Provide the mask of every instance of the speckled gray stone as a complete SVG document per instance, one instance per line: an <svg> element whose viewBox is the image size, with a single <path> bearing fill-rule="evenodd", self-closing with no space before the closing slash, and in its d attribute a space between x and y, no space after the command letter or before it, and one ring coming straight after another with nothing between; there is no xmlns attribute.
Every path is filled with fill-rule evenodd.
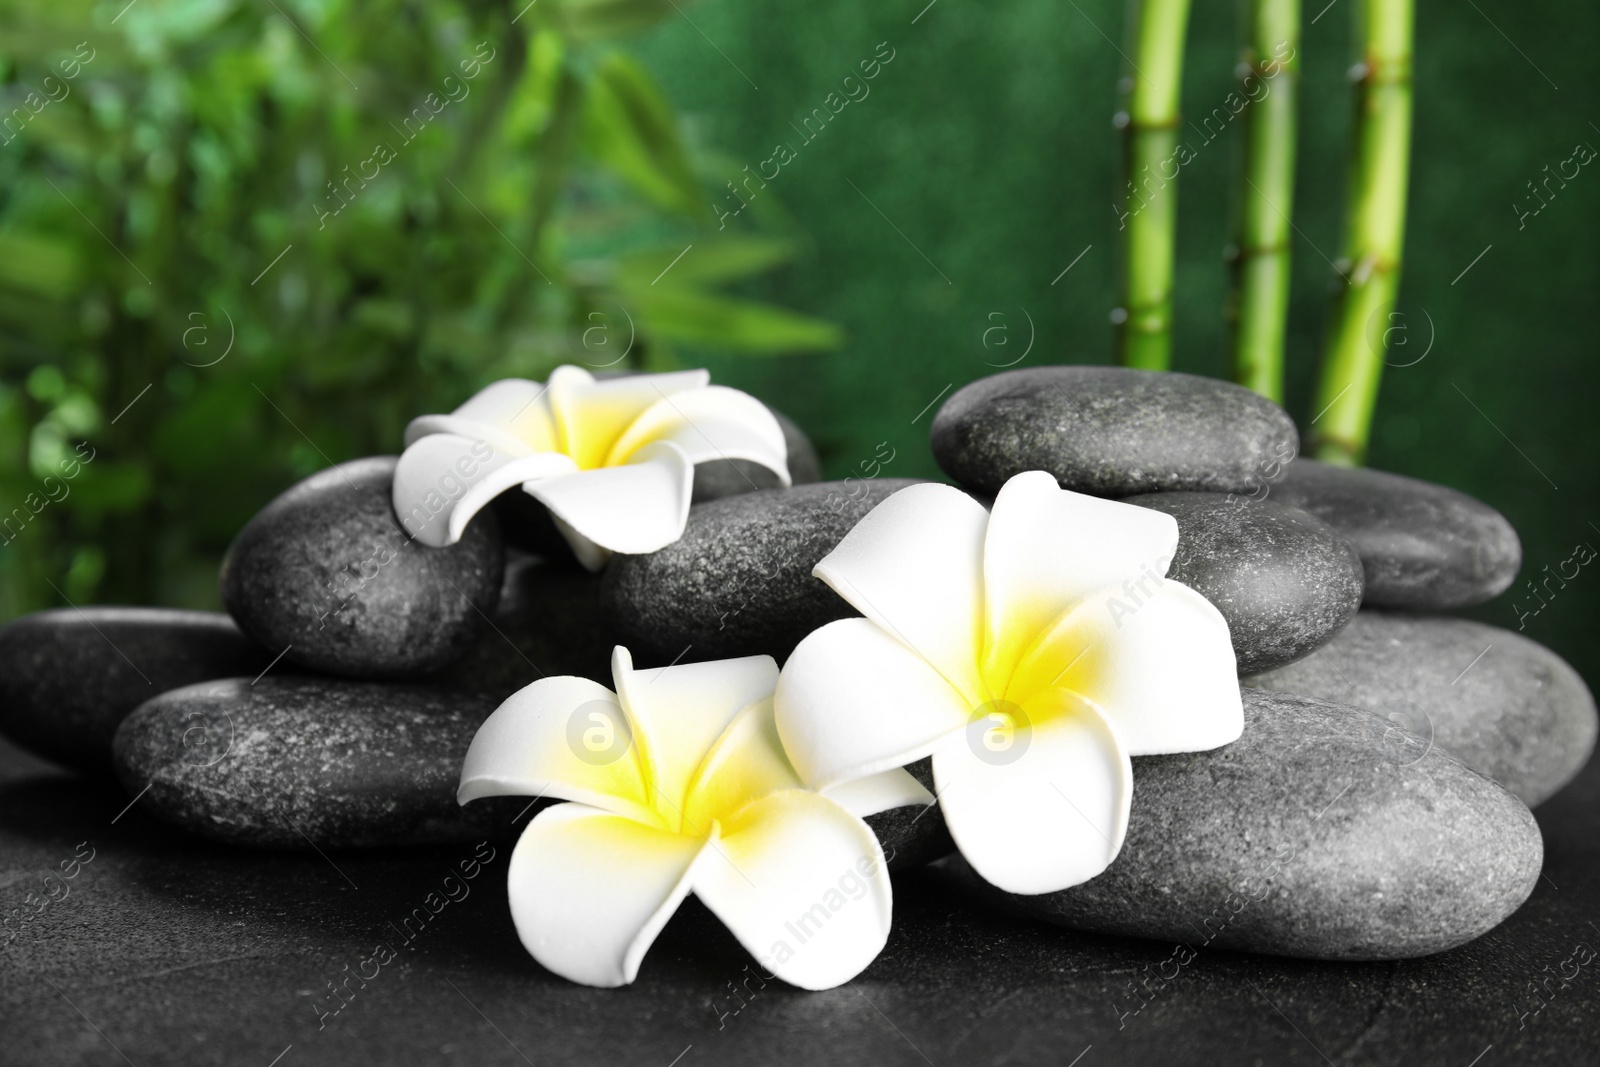
<svg viewBox="0 0 1600 1067"><path fill-rule="evenodd" d="M168 692L143 703L118 729L114 744L117 777L130 794L142 809L207 838L243 845L291 849L392 846L465 842L502 834L524 802L458 806L455 795L461 762L479 725L497 705L492 698L422 686L269 675L255 682L242 678L205 682Z"/></svg>
<svg viewBox="0 0 1600 1067"><path fill-rule="evenodd" d="M1254 502L1229 494L1178 492L1134 496L1126 502L1172 515L1179 525L1179 548L1167 575L1196 589L1216 606L1228 623L1240 674L1246 674L1290 663L1323 645L1356 614L1362 598L1363 570L1354 548L1325 523L1301 511L1269 501Z"/></svg>
<svg viewBox="0 0 1600 1067"><path fill-rule="evenodd" d="M1551 650L1514 632L1469 620L1364 610L1326 646L1299 663L1244 680L1250 686L1298 693L1358 706L1384 716L1450 752L1472 768L1495 779L1531 806L1543 802L1578 774L1594 750L1597 728L1595 701L1578 673Z"/></svg>
<svg viewBox="0 0 1600 1067"><path fill-rule="evenodd" d="M1355 547L1365 567L1365 603L1370 606L1446 611L1487 601L1509 587L1521 565L1521 544L1513 527L1497 510L1455 489L1382 471L1339 467L1301 458L1288 465L1284 478L1270 489L1271 499L1308 511L1338 529Z"/></svg>
<svg viewBox="0 0 1600 1067"><path fill-rule="evenodd" d="M956 847L936 802L933 806L916 805L896 808L868 816L864 820L878 838L890 871L900 871L923 865L950 854ZM905 767L931 793L937 793L932 770L932 760L930 756Z"/></svg>
<svg viewBox="0 0 1600 1067"><path fill-rule="evenodd" d="M780 487L780 483L776 475L765 467L746 460L728 460L716 459L696 464L694 475L693 502L698 503L760 489ZM813 444L803 430L788 417L769 407L783 431L787 447L787 461L792 485L816 483L821 479L820 461Z"/></svg>
<svg viewBox="0 0 1600 1067"><path fill-rule="evenodd" d="M221 598L241 629L285 660L330 673L359 678L388 679L420 676L460 659L479 637L486 616L494 612L502 579L503 548L496 518L480 511L455 545L436 549L408 539L394 514L390 495L396 457L371 457L337 465L300 482L269 503L239 532L222 563Z"/></svg>
<svg viewBox="0 0 1600 1067"><path fill-rule="evenodd" d="M601 574L515 552L508 556L498 611L475 644L461 660L430 678L429 682L477 692L502 700L541 677L571 675L591 678L611 688L610 656L616 642L600 616Z"/></svg>
<svg viewBox="0 0 1600 1067"><path fill-rule="evenodd" d="M1245 730L1241 740L1215 751L1135 759L1132 810L1124 846L1106 872L1076 887L1038 896L1012 896L984 887L1029 914L1080 929L1182 942L1196 950L1207 946L1312 959L1347 960L1401 959L1441 952L1480 937L1515 911L1532 892L1541 872L1543 844L1537 822L1517 798L1435 746L1411 762L1394 760L1382 737L1391 724L1363 710L1287 694L1244 690Z"/></svg>
<svg viewBox="0 0 1600 1067"><path fill-rule="evenodd" d="M1245 493L1273 480L1299 447L1293 420L1275 404L1242 387L1212 378L1102 366L1051 366L1004 372L969 384L946 400L931 426L932 451L942 469L969 490L993 494L1014 474L1037 469L1051 472L1063 487L1095 495L1121 496L1144 492L1190 490Z"/></svg>
<svg viewBox="0 0 1600 1067"><path fill-rule="evenodd" d="M802 638L824 623L859 614L810 571L869 510L914 480L881 478L865 481L815 483L786 490L762 490L693 506L681 540L649 555L614 557L602 587L602 607L608 623L642 666L761 654L784 660Z"/></svg>
<svg viewBox="0 0 1600 1067"><path fill-rule="evenodd" d="M199 681L245 674L252 677L267 667L272 655L242 634L228 616L219 613L115 606L88 606L41 611L15 620L0 631L0 732L37 754L81 771L104 775L111 771L111 743L118 724L142 702L163 691Z"/></svg>

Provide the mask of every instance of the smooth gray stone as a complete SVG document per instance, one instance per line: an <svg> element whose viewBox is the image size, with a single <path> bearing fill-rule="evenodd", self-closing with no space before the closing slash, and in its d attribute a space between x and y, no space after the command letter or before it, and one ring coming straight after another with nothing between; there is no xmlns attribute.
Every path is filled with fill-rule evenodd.
<svg viewBox="0 0 1600 1067"><path fill-rule="evenodd" d="M1541 872L1544 845L1535 818L1516 797L1437 747L1398 760L1386 737L1394 725L1365 711L1306 697L1245 689L1245 732L1239 741L1210 752L1135 758L1131 819L1123 848L1106 872L1078 886L1034 897L1005 894L984 884L983 890L1038 918L1081 929L1298 958L1337 960L1403 959L1441 952L1480 937L1516 910L1533 890Z"/></svg>
<svg viewBox="0 0 1600 1067"><path fill-rule="evenodd" d="M1465 494L1448 487L1373 469L1339 467L1301 458L1288 465L1284 478L1270 489L1271 499L1306 510L1332 525L1354 545L1365 566L1365 603L1370 606L1426 610L1448 610L1486 602L1509 587L1521 565L1521 545L1515 530L1498 511Z"/></svg>
<svg viewBox="0 0 1600 1067"><path fill-rule="evenodd" d="M868 816L864 820L878 838L890 872L906 870L932 862L950 854L956 848L938 805L926 806L916 805L896 808ZM932 772L932 760L930 756L905 767L931 793L938 795Z"/></svg>
<svg viewBox="0 0 1600 1067"><path fill-rule="evenodd" d="M288 661L332 674L369 679L411 678L433 672L462 657L475 642L495 609L503 574L503 547L496 517L486 510L474 518L457 544L437 549L409 539L394 513L390 493L397 457L372 457L339 464L300 482L269 503L237 534L221 566L222 601L242 630Z"/></svg>
<svg viewBox="0 0 1600 1067"><path fill-rule="evenodd" d="M760 489L780 487L776 474L764 467L746 460L718 459L702 462L695 466L692 502L698 503ZM810 484L821 480L820 460L808 436L792 419L769 407L783 430L787 447L787 461L792 485Z"/></svg>
<svg viewBox="0 0 1600 1067"><path fill-rule="evenodd" d="M1240 675L1286 665L1325 644L1356 614L1362 598L1363 570L1355 550L1329 525L1299 510L1269 501L1254 502L1229 494L1179 492L1132 496L1127 502L1173 515L1181 531L1178 551L1166 576L1192 586L1214 604L1228 622Z"/></svg>
<svg viewBox="0 0 1600 1067"><path fill-rule="evenodd" d="M1514 632L1469 620L1364 610L1325 647L1298 663L1244 680L1246 685L1309 695L1365 708L1440 746L1480 773L1495 779L1531 807L1545 800L1573 779L1589 759L1597 740L1596 702L1578 673L1551 650Z"/></svg>
<svg viewBox="0 0 1600 1067"><path fill-rule="evenodd" d="M601 575L571 566L517 553L508 556L498 611L465 657L428 679L433 683L481 693L500 701L542 677L569 675L584 676L612 688L610 659L615 642L600 614Z"/></svg>
<svg viewBox="0 0 1600 1067"><path fill-rule="evenodd" d="M784 660L802 638L821 625L859 614L810 571L872 507L915 480L881 478L867 481L815 483L786 490L762 490L693 506L682 539L653 554L613 558L602 586L602 609L609 624L642 666L762 654Z"/></svg>
<svg viewBox="0 0 1600 1067"><path fill-rule="evenodd" d="M934 457L945 472L969 490L993 495L1013 475L1034 469L1051 472L1065 488L1107 497L1176 490L1247 492L1272 481L1299 447L1295 424L1280 407L1241 386L1211 378L1101 366L1050 366L1003 372L969 384L947 399L932 423L931 441Z"/></svg>
<svg viewBox="0 0 1600 1067"><path fill-rule="evenodd" d="M41 611L19 618L0 630L0 732L31 751L63 765L94 774L110 773L112 739L119 723L143 701L166 690L209 679L256 674L267 667L273 655L243 635L226 614L158 608L91 606Z"/></svg>
<svg viewBox="0 0 1600 1067"><path fill-rule="evenodd" d="M423 686L269 675L257 681L241 678L205 682L168 692L143 703L118 729L114 744L117 778L143 809L201 836L234 844L271 848L375 847L468 842L505 834L524 801L513 797L462 807L455 802L460 766L476 730L497 705L493 698Z"/></svg>

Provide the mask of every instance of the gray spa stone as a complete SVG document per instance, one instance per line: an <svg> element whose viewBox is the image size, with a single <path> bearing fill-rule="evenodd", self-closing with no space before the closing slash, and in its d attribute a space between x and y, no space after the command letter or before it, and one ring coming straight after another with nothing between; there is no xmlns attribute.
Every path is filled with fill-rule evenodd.
<svg viewBox="0 0 1600 1067"><path fill-rule="evenodd" d="M1078 886L1037 896L1013 896L983 884L981 890L1028 914L1079 929L1283 956L1333 960L1403 959L1445 951L1481 936L1516 910L1533 890L1542 868L1543 844L1538 824L1519 799L1435 746L1414 759L1398 759L1384 737L1392 724L1365 711L1294 695L1246 689L1244 693L1245 729L1241 740L1210 752L1135 758L1132 809L1124 846L1106 872Z"/></svg>
<svg viewBox="0 0 1600 1067"><path fill-rule="evenodd" d="M114 746L117 777L141 809L202 836L239 845L293 849L466 843L504 834L526 801L512 797L463 807L455 802L460 766L476 730L497 704L492 698L422 686L269 675L254 683L245 678L204 682L165 693L142 704L117 730Z"/></svg>
<svg viewBox="0 0 1600 1067"><path fill-rule="evenodd" d="M515 553L508 555L498 609L466 656L428 679L433 683L484 694L500 701L542 677L568 675L586 677L612 688L610 657L616 641L601 617L600 598L602 576L569 564Z"/></svg>
<svg viewBox="0 0 1600 1067"><path fill-rule="evenodd" d="M1298 448L1297 432L1291 418L1275 404L1242 387L1212 378L1102 366L1050 366L1004 372L969 384L947 399L934 420L930 438L934 455L942 469L969 490L993 495L1013 475L1035 469L1050 471L1065 488L1107 497L1171 490L1254 492L1277 477Z"/></svg>
<svg viewBox="0 0 1600 1067"><path fill-rule="evenodd" d="M878 838L890 871L907 870L939 859L954 851L955 845L938 805L929 806L916 805L896 808L868 816L864 820ZM937 794L933 777L931 756L910 764L906 768L930 793Z"/></svg>
<svg viewBox="0 0 1600 1067"><path fill-rule="evenodd" d="M417 678L459 659L475 643L496 606L503 570L503 549L497 518L486 510L474 518L457 544L436 549L410 539L395 516L390 497L396 457L370 457L336 465L295 485L268 504L238 533L221 566L222 600L242 630L287 661L332 674L371 679Z"/></svg>
<svg viewBox="0 0 1600 1067"><path fill-rule="evenodd" d="M602 585L602 607L607 623L643 666L762 654L784 660L802 638L821 625L859 613L810 572L874 506L914 480L882 478L856 482L821 482L785 490L761 490L693 506L682 539L650 555L614 557Z"/></svg>
<svg viewBox="0 0 1600 1067"><path fill-rule="evenodd" d="M1270 489L1271 499L1306 510L1332 525L1354 545L1365 567L1367 605L1418 610L1449 610L1488 601L1509 587L1521 565L1521 544L1513 527L1498 511L1472 497L1448 487L1372 469L1344 468L1301 458L1288 465L1284 478Z"/></svg>
<svg viewBox="0 0 1600 1067"><path fill-rule="evenodd" d="M779 487L780 483L776 475L765 467L746 460L718 459L696 464L694 475L693 502L698 503L760 489ZM810 439L792 419L769 407L783 431L787 447L787 463L793 485L815 483L821 480L820 460Z"/></svg>
<svg viewBox="0 0 1600 1067"><path fill-rule="evenodd" d="M1242 497L1214 493L1178 492L1133 496L1126 502L1172 515L1179 525L1180 546L1166 577L1185 583L1213 602L1228 623L1240 675L1288 664L1326 643L1356 614L1362 598L1363 570L1354 549L1327 524L1299 510L1269 501L1252 502Z"/></svg>
<svg viewBox="0 0 1600 1067"><path fill-rule="evenodd" d="M254 676L267 667L273 655L242 634L227 614L114 605L45 610L19 618L0 630L0 732L33 752L67 766L98 775L110 774L112 737L121 721L143 701L166 690L205 680L240 675Z"/></svg>
<svg viewBox="0 0 1600 1067"><path fill-rule="evenodd" d="M1327 645L1303 661L1244 680L1250 686L1298 693L1361 707L1385 717L1441 747L1477 771L1496 780L1531 806L1541 803L1572 779L1589 759L1596 741L1597 723L1595 701L1577 672L1551 650L1514 632L1467 620L1364 610Z"/></svg>

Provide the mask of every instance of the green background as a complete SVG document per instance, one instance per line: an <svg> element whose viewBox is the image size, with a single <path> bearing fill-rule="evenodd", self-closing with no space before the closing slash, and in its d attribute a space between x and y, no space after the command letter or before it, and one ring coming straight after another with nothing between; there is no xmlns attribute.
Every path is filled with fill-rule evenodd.
<svg viewBox="0 0 1600 1067"><path fill-rule="evenodd" d="M728 229L747 235L778 231L798 243L791 263L733 290L840 325L843 343L823 354L732 356L682 341L651 359L710 365L716 378L765 398L811 431L831 476L844 476L886 439L898 449L887 475L937 475L925 443L934 399L1007 363L1109 362L1115 289L1118 141L1113 129L1124 11L1107 0L812 2L701 0L624 39L685 119L691 143L716 147L717 164L700 172L711 208L721 173L756 166L785 141L797 155ZM443 136L406 151L407 190L439 190L433 211L366 219L359 253L328 254L321 282L279 308L248 277L307 220L276 220L285 191L232 175L229 196L260 199L250 248L159 286L154 309L126 305L128 319L160 324L133 350L74 329L88 307L15 298L5 330L63 323L6 346L0 405L0 486L8 508L37 482L40 425L92 440L99 454L78 499L0 552L0 611L12 614L74 597L217 606L213 569L234 529L278 489L326 462L396 448L407 415L450 408L489 376L544 373L553 352L493 347L507 328L473 320L414 344L404 318L420 303L478 310L537 302L536 284L443 188ZM1526 578L1566 561L1580 541L1600 546L1594 405L1599 178L1590 165L1520 230L1514 206L1581 141L1600 146L1593 55L1599 13L1587 5L1480 1L1418 5L1414 158L1401 307L1405 340L1384 380L1369 461L1372 465L1456 486L1502 509L1523 535ZM1341 195L1350 121L1350 0L1306 9L1288 381L1289 407L1304 430L1340 238ZM198 41L146 64L199 98L226 88L196 50L221 36L271 35L265 75L303 69L300 119L351 106L344 84L263 7L144 0L117 26L108 25L120 4L19 5L65 11L89 28L38 41L40 58L92 36L109 64L148 18L194 19ZM1243 130L1235 122L1182 171L1179 205L1175 369L1227 375L1226 264ZM371 86L373 68L391 62L388 111L404 110L476 36L417 15L445 5L307 3L286 3L325 51ZM1236 6L1212 3L1194 11L1182 95L1190 117L1220 106L1234 84ZM1599 578L1586 567L1525 629L1596 679ZM0 238L59 233L95 240L60 203L18 191L53 164L0 148ZM192 311L232 301L257 301L247 342L214 377L177 366L197 358L177 343ZM164 137L185 133L193 119L180 108L153 112L117 167L88 159L83 172L114 186L130 159L155 174ZM179 261L205 236L204 205L178 205L127 239ZM813 142L793 129L883 43L895 57ZM0 247L0 278L88 286L39 245ZM317 148L257 117L274 152L315 155ZM1474 615L1515 630L1519 586ZM108 421L147 374L160 385L122 426ZM455 4L504 31L518 4ZM721 234L703 219L663 236L709 248ZM466 187L488 198L519 175L493 166ZM349 301L318 305L332 276L362 299L359 331ZM32 375L59 365L65 386ZM92 409L73 415L79 382ZM603 182L585 203L609 203ZM125 270L102 245L105 270Z"/></svg>
<svg viewBox="0 0 1600 1067"><path fill-rule="evenodd" d="M712 362L714 373L789 410L818 440L829 472L842 476L882 438L901 446L892 474L935 475L918 412L950 382L958 387L1021 355L1032 316L1036 343L1023 365L1112 360L1110 311L1116 304L1117 79L1123 70L1123 8L1103 0L985 4L940 0L911 25L926 0L885 5L712 2L688 10L696 25L760 87L755 90L683 19L663 26L641 49L683 110L706 123L715 142L753 166L881 40L898 50L864 102L852 103L772 184L812 239L811 255L764 288L774 299L843 324L848 338L839 352L760 363ZM1417 9L1413 165L1402 298L1406 345L1389 360L1407 364L1435 341L1422 362L1385 371L1369 465L1455 486L1501 509L1521 533L1525 562L1517 587L1469 615L1515 630L1520 608L1537 607L1521 580L1556 570L1581 541L1600 549L1597 293L1600 282L1600 177L1592 163L1520 231L1513 205L1582 141L1600 148L1593 51L1600 15L1585 5L1420 2ZM1340 243L1344 167L1350 131L1350 4L1339 0L1313 25L1321 1L1304 7L1303 78L1287 405L1304 433ZM1237 124L1202 148L1180 178L1174 370L1227 376L1226 252L1243 140ZM1600 574L1588 566L1526 623L1525 634L1556 649L1594 682L1600 681ZM1237 28L1235 4L1195 4L1182 93L1186 116L1203 116L1232 90ZM1057 284L1051 281L1088 245L1093 247Z"/></svg>

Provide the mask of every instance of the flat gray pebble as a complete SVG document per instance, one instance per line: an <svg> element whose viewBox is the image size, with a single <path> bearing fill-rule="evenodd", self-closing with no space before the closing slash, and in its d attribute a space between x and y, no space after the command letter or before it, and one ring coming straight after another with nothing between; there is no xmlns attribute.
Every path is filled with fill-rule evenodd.
<svg viewBox="0 0 1600 1067"><path fill-rule="evenodd" d="M1172 515L1179 525L1179 548L1167 575L1197 590L1215 605L1228 623L1240 675L1291 663L1326 643L1356 614L1362 599L1363 570L1355 550L1330 526L1304 512L1280 504L1215 493L1179 492L1132 496L1126 502Z"/></svg>
<svg viewBox="0 0 1600 1067"><path fill-rule="evenodd" d="M1326 646L1300 662L1245 680L1249 686L1298 693L1366 708L1405 728L1391 738L1397 742L1411 735L1440 746L1479 772L1496 780L1531 807L1544 801L1577 775L1593 752L1598 732L1595 701L1578 673L1551 650L1514 632L1469 620L1364 610Z"/></svg>
<svg viewBox="0 0 1600 1067"><path fill-rule="evenodd" d="M931 436L933 455L944 471L970 491L993 494L1013 475L1034 469L1051 472L1064 488L1107 497L1176 490L1247 492L1273 480L1299 447L1293 420L1276 405L1245 388L1221 380L1171 372L1155 372L1103 366L1050 366L1004 372L969 384L948 398L933 421Z"/></svg>
<svg viewBox="0 0 1600 1067"><path fill-rule="evenodd" d="M1370 606L1432 611L1455 609L1487 601L1510 587L1522 563L1521 545L1513 526L1495 509L1456 489L1378 470L1334 466L1300 458L1289 465L1283 479L1270 489L1271 499L1308 511L1332 525L1355 546L1365 568L1365 603Z"/></svg>
<svg viewBox="0 0 1600 1067"><path fill-rule="evenodd" d="M1392 724L1365 711L1306 697L1248 689L1244 691L1245 729L1241 740L1213 751L1135 759L1132 810L1125 843L1108 870L1064 892L1015 897L983 884L982 890L1033 916L1084 930L1307 959L1346 960L1402 959L1441 952L1473 940L1499 924L1526 900L1540 876L1544 847L1537 822L1519 799L1435 746L1412 762L1396 762L1384 739Z"/></svg>
<svg viewBox="0 0 1600 1067"><path fill-rule="evenodd" d="M476 730L497 705L493 698L415 685L267 676L254 683L245 678L205 682L168 692L142 704L119 728L114 743L117 777L142 809L203 837L246 846L295 849L465 843L505 834L524 800L509 797L463 807L455 802L460 766Z"/></svg>
<svg viewBox="0 0 1600 1067"><path fill-rule="evenodd" d="M0 630L0 732L38 755L91 774L110 775L112 738L120 722L143 701L166 690L209 679L256 674L267 667L273 655L242 634L227 615L208 612L117 606L90 606L42 611L18 618Z"/></svg>
<svg viewBox="0 0 1600 1067"><path fill-rule="evenodd" d="M823 624L859 614L810 571L870 509L914 480L882 478L855 482L821 482L785 490L761 490L693 506L682 539L653 554L614 557L602 585L602 606L607 623L643 666L764 654L783 661L803 637Z"/></svg>
<svg viewBox="0 0 1600 1067"><path fill-rule="evenodd" d="M222 600L241 629L285 660L328 673L368 679L412 678L435 671L462 657L474 643L496 607L503 571L503 548L497 518L486 510L473 519L457 544L437 549L409 539L394 514L390 493L397 457L371 457L336 465L295 485L268 504L236 535L220 571Z"/></svg>

